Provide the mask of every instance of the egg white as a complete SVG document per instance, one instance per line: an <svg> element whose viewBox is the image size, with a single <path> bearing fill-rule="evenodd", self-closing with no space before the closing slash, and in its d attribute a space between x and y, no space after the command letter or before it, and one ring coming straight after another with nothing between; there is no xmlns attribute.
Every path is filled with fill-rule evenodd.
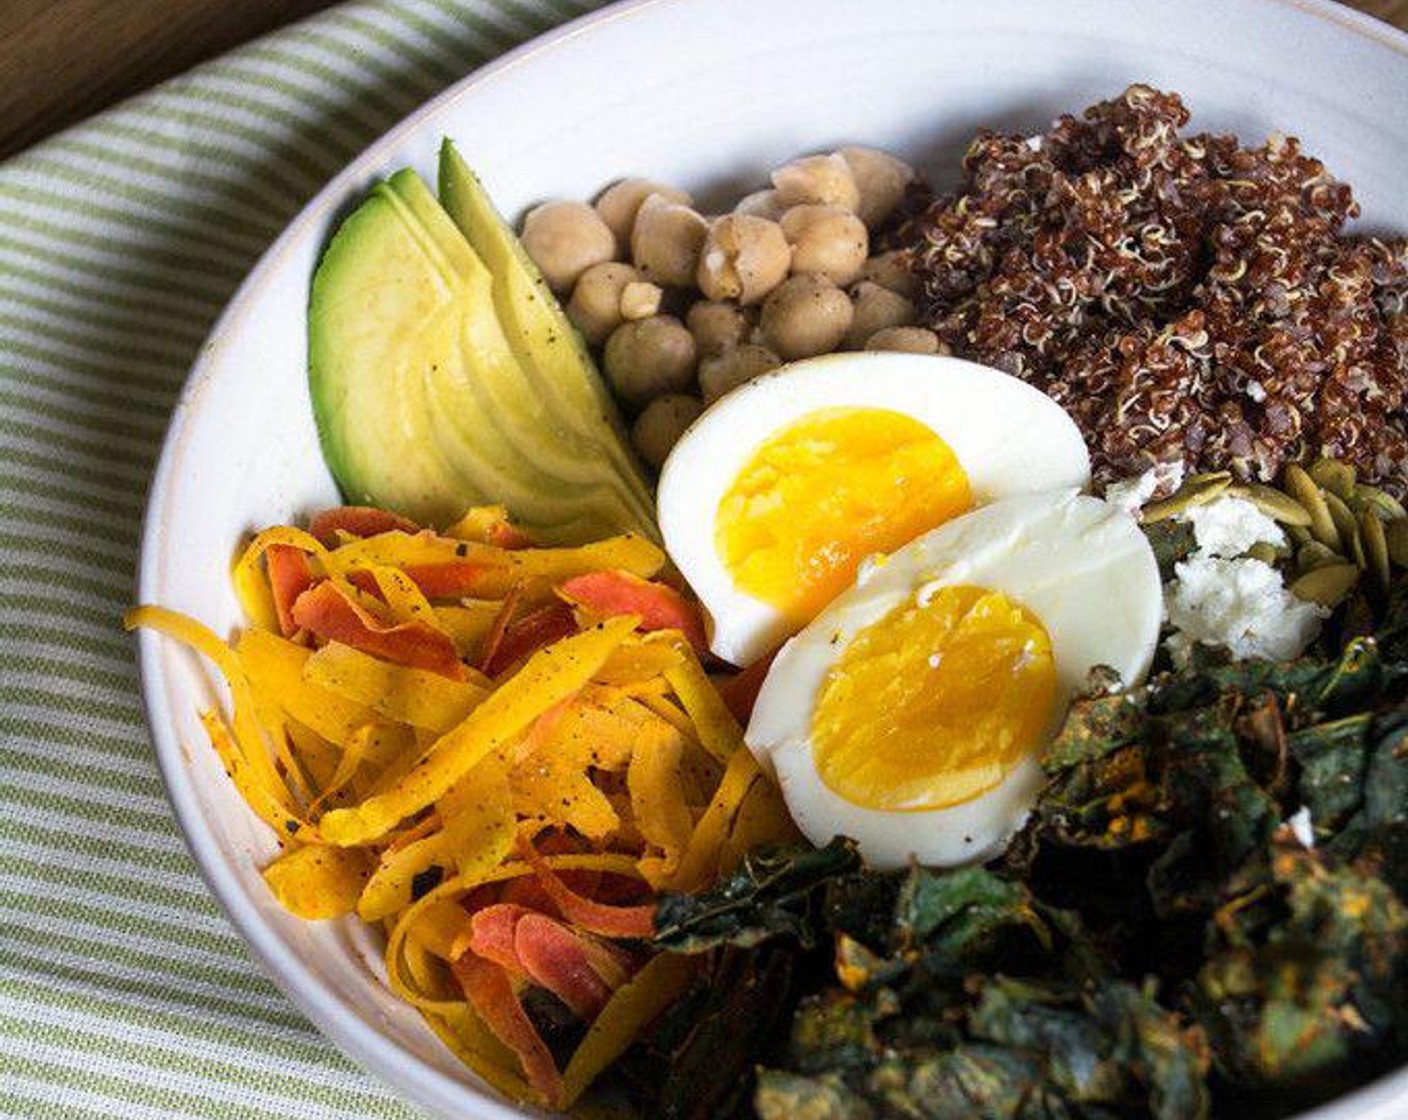
<svg viewBox="0 0 1408 1120"><path fill-rule="evenodd" d="M810 734L812 717L828 671L857 636L908 600L922 603L940 587L966 585L1001 592L1037 616L1051 639L1058 698L1049 734L1056 732L1072 697L1086 688L1092 668L1108 665L1128 686L1143 681L1153 660L1162 617L1162 591L1153 551L1130 513L1069 489L1004 499L961 516L862 568L857 583L781 649L760 690L745 739L760 761L775 772L790 811L804 835L819 845L840 834L856 839L867 862L881 868L900 866L912 857L927 865L948 866L991 855L1020 827L1042 782L1037 758L1024 759L994 790L952 808L881 811L854 804L828 788L816 770Z"/></svg>
<svg viewBox="0 0 1408 1120"><path fill-rule="evenodd" d="M928 426L949 446L966 474L976 505L1013 495L1064 487L1083 488L1089 481L1089 457L1076 423L1049 397L1019 379L981 365L949 357L895 353L867 352L836 354L794 363L738 388L715 403L684 434L663 466L658 487L658 516L667 551L706 609L712 652L735 665L747 665L771 650L792 630L782 611L738 588L715 548L715 519L721 500L762 443L810 413L833 407L883 408L906 415Z"/></svg>

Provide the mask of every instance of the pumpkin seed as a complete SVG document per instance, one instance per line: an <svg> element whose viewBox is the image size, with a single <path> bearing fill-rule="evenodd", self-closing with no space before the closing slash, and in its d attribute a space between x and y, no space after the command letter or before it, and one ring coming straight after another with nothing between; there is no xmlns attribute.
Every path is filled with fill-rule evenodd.
<svg viewBox="0 0 1408 1120"><path fill-rule="evenodd" d="M1393 497L1379 488L1359 483L1347 503L1356 514L1363 514L1366 510L1376 513L1381 519L1389 521L1408 517L1408 511Z"/></svg>
<svg viewBox="0 0 1408 1120"><path fill-rule="evenodd" d="M1354 558L1362 569L1363 565L1363 551L1359 536L1359 527L1358 520L1342 499L1332 492L1326 491L1323 496L1339 538L1340 550L1345 556Z"/></svg>
<svg viewBox="0 0 1408 1120"><path fill-rule="evenodd" d="M1408 519L1396 519L1387 523L1384 527L1387 549L1389 555L1393 563L1401 568L1408 568Z"/></svg>
<svg viewBox="0 0 1408 1120"><path fill-rule="evenodd" d="M1309 469L1309 475L1317 484L1343 501L1348 499L1354 491L1356 479L1356 469L1331 458L1320 458Z"/></svg>
<svg viewBox="0 0 1408 1120"><path fill-rule="evenodd" d="M1310 541L1299 548L1296 555L1296 571L1301 574L1329 565L1338 565L1346 563L1344 557L1332 549L1316 541Z"/></svg>
<svg viewBox="0 0 1408 1120"><path fill-rule="evenodd" d="M1309 530L1304 526L1292 524L1285 524L1285 531L1292 544L1299 546L1311 542L1313 538Z"/></svg>
<svg viewBox="0 0 1408 1120"><path fill-rule="evenodd" d="M1245 551L1244 555L1249 558L1258 560L1270 566L1275 564L1279 557L1278 549L1268 541L1259 541L1254 543Z"/></svg>
<svg viewBox="0 0 1408 1120"><path fill-rule="evenodd" d="M1184 480L1184 485L1200 486L1209 483L1231 479L1231 472L1227 470L1197 473L1188 475Z"/></svg>
<svg viewBox="0 0 1408 1120"><path fill-rule="evenodd" d="M1145 523L1151 523L1172 518L1195 506L1203 504L1221 495L1229 487L1231 475L1227 472L1216 472L1208 475L1195 476L1187 480L1180 489L1168 498L1150 503L1143 508L1140 519Z"/></svg>
<svg viewBox="0 0 1408 1120"><path fill-rule="evenodd" d="M1324 494L1302 467L1292 463L1285 469L1284 482L1286 491L1306 509L1311 519L1309 526L1313 538L1328 547L1337 548L1340 544L1339 535L1325 500Z"/></svg>
<svg viewBox="0 0 1408 1120"><path fill-rule="evenodd" d="M1380 589L1385 593L1389 590L1391 578L1389 553L1383 523L1376 514L1367 512L1360 516L1360 534L1368 569L1375 579Z"/></svg>
<svg viewBox="0 0 1408 1120"><path fill-rule="evenodd" d="M1228 487L1227 493L1250 501L1263 514L1286 526L1307 526L1311 524L1311 516L1304 506L1282 491L1259 483L1235 483Z"/></svg>
<svg viewBox="0 0 1408 1120"><path fill-rule="evenodd" d="M1302 600L1316 603L1332 609L1346 598L1359 579L1359 569L1353 564L1341 563L1315 568L1296 579L1290 586L1290 591Z"/></svg>

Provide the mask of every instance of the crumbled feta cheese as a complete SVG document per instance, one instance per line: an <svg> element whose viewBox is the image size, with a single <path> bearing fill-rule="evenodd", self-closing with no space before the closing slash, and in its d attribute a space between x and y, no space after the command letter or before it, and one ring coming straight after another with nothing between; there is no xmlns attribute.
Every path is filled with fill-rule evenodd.
<svg viewBox="0 0 1408 1120"><path fill-rule="evenodd" d="M1104 500L1111 505L1132 514L1137 512L1152 496L1157 484L1152 467L1138 476L1110 484L1105 490Z"/></svg>
<svg viewBox="0 0 1408 1120"><path fill-rule="evenodd" d="M1241 555L1254 544L1264 542L1279 547L1286 543L1285 535L1275 521L1261 512L1252 502L1240 497L1224 496L1190 508L1179 517L1191 524L1200 555L1231 558Z"/></svg>
<svg viewBox="0 0 1408 1120"><path fill-rule="evenodd" d="M1175 565L1176 579L1165 588L1166 616L1175 631L1166 642L1177 666L1186 667L1195 643L1227 648L1235 659L1262 658L1280 661L1298 656L1318 633L1321 620L1330 614L1325 608L1298 599L1284 587L1278 570L1254 558L1228 559L1200 554Z"/></svg>
<svg viewBox="0 0 1408 1120"><path fill-rule="evenodd" d="M1315 838L1311 813L1307 806L1302 806L1289 818L1284 823L1291 831L1301 845L1308 849L1315 848Z"/></svg>
<svg viewBox="0 0 1408 1120"><path fill-rule="evenodd" d="M1247 396L1254 402L1260 403L1266 400L1267 396L1267 392L1264 386L1257 380L1253 379L1248 381L1245 390Z"/></svg>
<svg viewBox="0 0 1408 1120"><path fill-rule="evenodd" d="M1184 470L1182 462L1176 459L1159 463L1137 476L1110 484L1105 490L1104 501L1133 515L1156 494L1170 494L1181 486Z"/></svg>

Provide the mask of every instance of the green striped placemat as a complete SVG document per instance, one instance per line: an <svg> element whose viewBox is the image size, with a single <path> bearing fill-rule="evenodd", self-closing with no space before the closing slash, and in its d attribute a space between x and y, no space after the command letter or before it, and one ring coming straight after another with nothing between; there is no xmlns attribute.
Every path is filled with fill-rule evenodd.
<svg viewBox="0 0 1408 1120"><path fill-rule="evenodd" d="M359 0L277 33L163 85L0 165L0 1118L237 1117L243 1120L403 1117L418 1115L332 1049L261 974L215 906L175 830L145 731L132 652L118 619L131 598L142 507L167 417L198 346L242 277L303 202L369 141L424 100L498 53L598 4L587 0Z"/></svg>

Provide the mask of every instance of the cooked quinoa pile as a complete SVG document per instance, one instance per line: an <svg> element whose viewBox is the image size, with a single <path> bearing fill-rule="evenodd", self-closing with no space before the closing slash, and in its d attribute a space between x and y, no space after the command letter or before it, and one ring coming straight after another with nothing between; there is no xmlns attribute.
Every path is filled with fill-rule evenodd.
<svg viewBox="0 0 1408 1120"><path fill-rule="evenodd" d="M1234 136L1180 135L1190 116L1178 95L1138 85L1078 116L1063 116L1040 138L981 132L965 154L963 188L932 203L906 230L927 320L954 352L1017 374L1051 395L1074 415L1090 443L1097 482L1129 475L1157 461L1181 460L1189 470L1231 469L1242 478L1272 479L1286 462L1328 455L1355 466L1361 478L1403 498L1408 487L1408 315L1408 239L1344 235L1343 227L1359 210L1350 190L1290 138L1274 136L1259 148L1242 147Z"/></svg>

